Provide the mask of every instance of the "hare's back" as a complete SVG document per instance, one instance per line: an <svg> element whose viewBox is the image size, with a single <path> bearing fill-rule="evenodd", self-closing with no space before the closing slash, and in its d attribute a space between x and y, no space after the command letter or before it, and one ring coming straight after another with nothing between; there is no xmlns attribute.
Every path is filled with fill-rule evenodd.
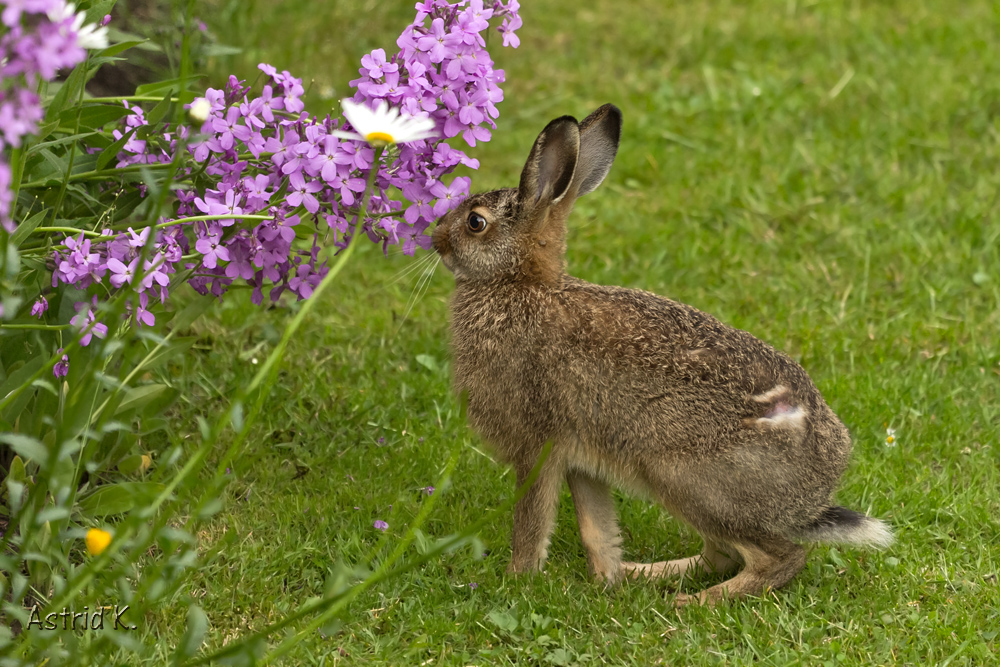
<svg viewBox="0 0 1000 667"><path fill-rule="evenodd" d="M761 413L760 405L772 407L780 413L800 404L805 409L815 408L822 399L806 372L791 358L745 331L726 325L716 318L693 307L646 291L591 284L575 279L564 282L562 304L564 308L568 355L577 358L576 366L599 366L589 370L602 374L597 383L626 384L632 392L694 401L703 408L738 419Z"/></svg>

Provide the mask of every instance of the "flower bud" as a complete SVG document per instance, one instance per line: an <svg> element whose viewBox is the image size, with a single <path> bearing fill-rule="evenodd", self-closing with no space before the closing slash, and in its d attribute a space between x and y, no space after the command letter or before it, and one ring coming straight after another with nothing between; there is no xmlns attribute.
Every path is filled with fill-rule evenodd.
<svg viewBox="0 0 1000 667"><path fill-rule="evenodd" d="M188 114L192 121L200 125L206 122L211 111L211 104L207 99L202 97L203 98L196 98L191 104L188 111Z"/></svg>
<svg viewBox="0 0 1000 667"><path fill-rule="evenodd" d="M151 456L147 454L143 454L141 457L141 462L139 468L139 472L144 473L151 467L152 460Z"/></svg>

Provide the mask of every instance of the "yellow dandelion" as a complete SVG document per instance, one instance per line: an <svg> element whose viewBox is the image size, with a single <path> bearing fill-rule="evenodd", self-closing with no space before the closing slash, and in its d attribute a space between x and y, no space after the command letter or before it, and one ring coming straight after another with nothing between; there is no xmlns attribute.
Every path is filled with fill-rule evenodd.
<svg viewBox="0 0 1000 667"><path fill-rule="evenodd" d="M111 534L105 530L93 528L87 531L85 540L88 552L92 555L99 555L105 550L112 540Z"/></svg>

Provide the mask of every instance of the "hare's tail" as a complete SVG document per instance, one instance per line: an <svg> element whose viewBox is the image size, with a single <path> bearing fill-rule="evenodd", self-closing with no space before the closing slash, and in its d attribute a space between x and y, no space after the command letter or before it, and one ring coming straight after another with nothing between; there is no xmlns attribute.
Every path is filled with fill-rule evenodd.
<svg viewBox="0 0 1000 667"><path fill-rule="evenodd" d="M814 522L797 533L794 537L800 540L814 542L829 542L873 547L881 549L890 546L895 539L889 526L882 521L844 507L834 506L826 509Z"/></svg>

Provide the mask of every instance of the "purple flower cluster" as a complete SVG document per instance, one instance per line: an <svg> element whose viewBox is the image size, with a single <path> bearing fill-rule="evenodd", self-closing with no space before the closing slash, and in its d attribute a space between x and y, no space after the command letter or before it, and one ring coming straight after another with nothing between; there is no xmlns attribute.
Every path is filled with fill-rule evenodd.
<svg viewBox="0 0 1000 667"><path fill-rule="evenodd" d="M155 324L155 316L148 310L150 293L164 303L168 297L171 278L183 255L182 243L187 242L179 228L157 230L153 243L147 244L152 228L146 228L139 232L129 228L127 232L114 236L110 230L105 230L101 240L95 242L81 234L77 237L67 237L64 241L66 252L56 251L56 264L52 276L53 288L61 283L71 284L78 289L84 289L107 278L112 288L120 289L127 285L138 295L137 303L128 303L128 309L138 326ZM88 335L81 345L87 345L90 339ZM148 245L146 253L143 260L143 250ZM73 324L80 326L75 317ZM77 303L78 310L84 305ZM142 259L142 270L138 271Z"/></svg>
<svg viewBox="0 0 1000 667"><path fill-rule="evenodd" d="M74 66L86 59L86 48L102 48L107 46L106 29L83 25L83 14L75 12L74 6L62 0L0 0L0 22L4 27L4 33L0 40L0 150L20 147L25 136L33 133L44 114L39 97L34 93L40 80L51 81L60 69ZM10 165L0 159L0 223L11 233L15 226L11 219L12 199Z"/></svg>
<svg viewBox="0 0 1000 667"><path fill-rule="evenodd" d="M468 144L488 140L502 95L503 71L494 69L482 35L492 19L502 19L503 42L514 44L513 30L520 25L516 0L484 8L481 0L453 3L435 0L418 4L417 18L397 40L401 50L388 59L381 48L363 57L354 100L372 107L383 100L408 115L434 118L438 137L395 145L375 164L375 150L365 142L340 138L333 133L346 127L338 119L312 117L304 112L302 80L267 65L259 65L266 78L259 94L233 76L224 90L209 89L200 104L211 109L198 134L189 137L186 127L158 138L139 139L136 130L147 123L141 108L135 106L114 138L127 137L117 166L169 162L182 143L209 180L208 187L179 190L176 219L162 221L155 242L155 257L148 260L140 292L152 290L165 300L169 276L181 268L192 273L188 281L197 291L222 296L235 279L253 286L253 302L261 303L265 286L273 302L286 290L307 299L328 269L318 260L322 237L332 236L333 245L344 248L359 227L372 241L401 246L406 255L429 246L428 226L467 196L470 179L441 180L460 163L476 169L478 163L444 141L461 134ZM67 238L66 251L58 250L53 281L84 287L108 274L113 288L132 282L139 244L123 233L104 242ZM361 199L372 169L376 170L366 218L358 220ZM249 224L241 216L267 216L267 220ZM294 241L312 236L311 248L302 248ZM208 216L217 219L183 222L186 218Z"/></svg>
<svg viewBox="0 0 1000 667"><path fill-rule="evenodd" d="M105 281L112 289L130 288L138 297L127 305L134 325L154 324L149 297L164 303L173 284L185 280L200 292L222 296L237 279L251 286L253 303L262 303L265 287L272 302L287 290L301 300L310 296L329 268L318 257L326 240L342 249L359 230L384 247L398 244L407 255L429 246L428 226L467 196L471 179L442 180L460 164L476 169L479 163L445 141L460 135L471 146L490 139L502 94L503 71L494 69L482 33L496 20L505 45L518 46L515 31L520 25L517 0L484 6L482 0L428 0L417 5L416 19L396 41L400 50L388 58L381 48L363 57L353 101L371 108L384 103L401 110L402 116L433 119L435 137L393 144L379 154L365 141L336 136L351 126L329 116L319 119L304 112L302 80L265 64L258 66L265 77L258 93L233 75L224 90L210 89L188 108L198 130L181 126L164 135L138 130L149 123L140 107L134 106L113 138L126 141L119 154L118 167L171 162L180 150L185 157L175 214L152 228L67 237L54 253L53 286L69 283L80 289ZM108 329L96 321L91 305L83 303L72 323L86 332L84 345Z"/></svg>

